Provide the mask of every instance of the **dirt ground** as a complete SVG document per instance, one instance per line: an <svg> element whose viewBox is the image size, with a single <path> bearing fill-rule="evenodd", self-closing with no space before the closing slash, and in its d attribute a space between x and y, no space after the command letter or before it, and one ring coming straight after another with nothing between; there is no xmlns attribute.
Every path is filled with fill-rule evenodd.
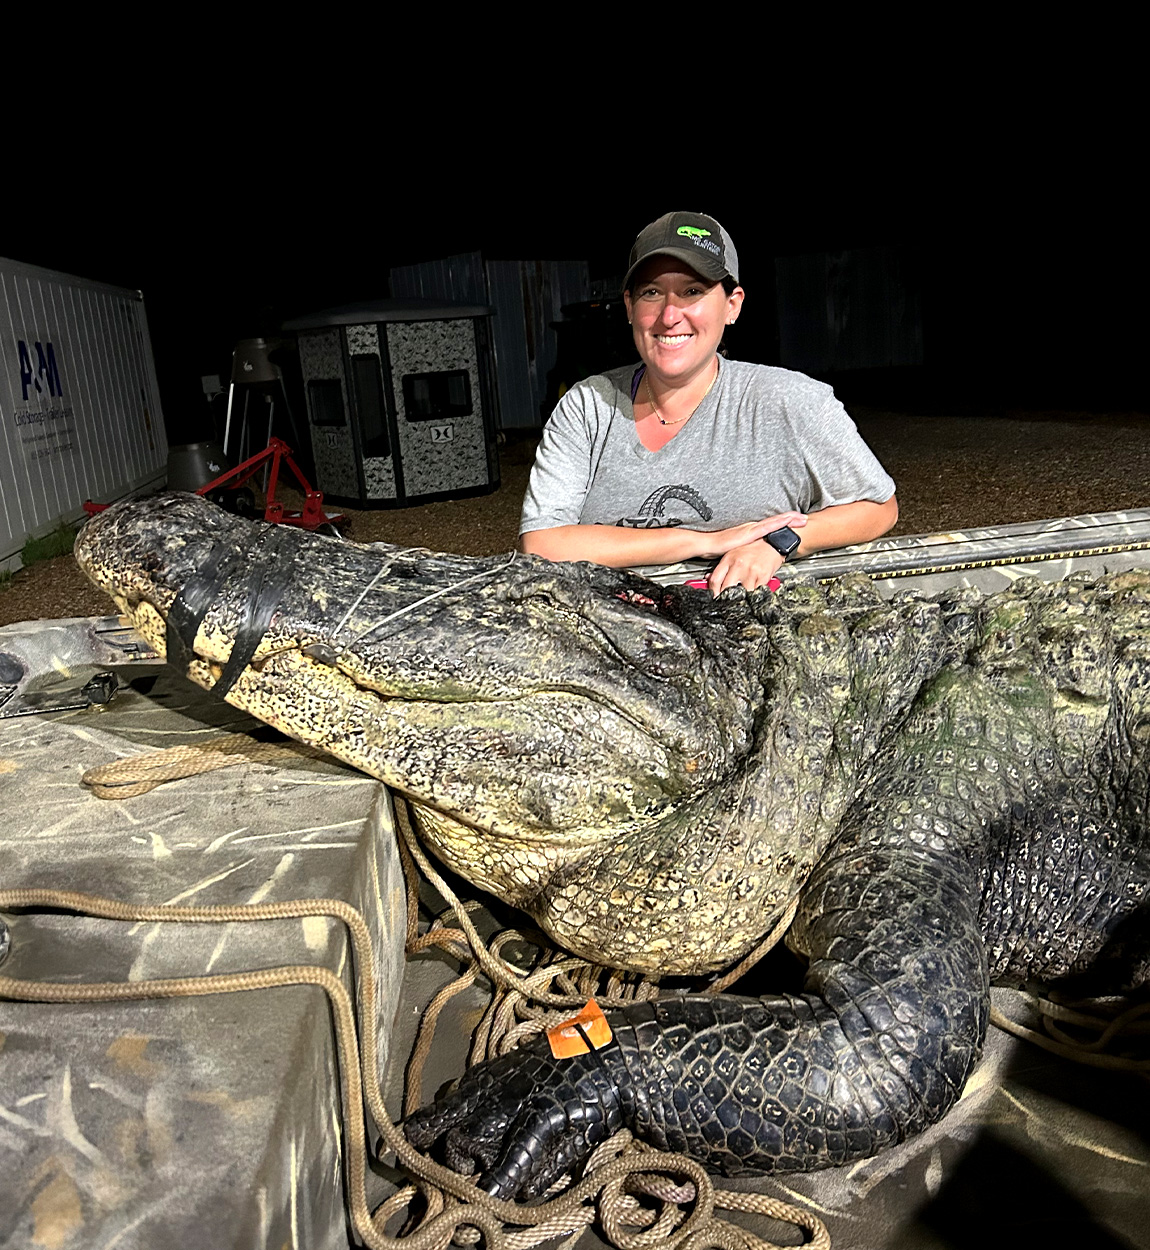
<svg viewBox="0 0 1150 1250"><path fill-rule="evenodd" d="M849 408L863 435L897 483L901 517L894 533L928 533L960 528L1150 506L1150 413L1094 413L1087 411L1017 411L984 416L917 415L855 406ZM346 535L356 541L385 541L478 555L509 550L516 542L520 507L535 447L533 440L510 440L501 450L502 486L489 496L396 509L350 512ZM86 581L70 557L59 557L20 571L0 589L0 625L26 620L106 614L115 611L113 604Z"/></svg>

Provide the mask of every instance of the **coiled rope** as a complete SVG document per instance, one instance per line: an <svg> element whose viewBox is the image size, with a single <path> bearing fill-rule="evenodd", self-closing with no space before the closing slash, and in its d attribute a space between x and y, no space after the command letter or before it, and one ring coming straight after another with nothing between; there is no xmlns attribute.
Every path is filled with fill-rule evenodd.
<svg viewBox="0 0 1150 1250"><path fill-rule="evenodd" d="M584 1179L567 1192L539 1206L528 1207L491 1198L467 1180L415 1151L384 1109L373 1046L359 1047L352 999L340 979L324 967L290 966L237 974L135 982L51 983L0 977L0 998L26 1002L65 1003L175 998L311 984L326 992L333 1011L341 1088L341 1113L348 1145L349 1210L356 1233L371 1250L443 1250L453 1240L481 1240L493 1250L525 1250L557 1236L583 1231L597 1217L621 1250L660 1245L686 1250L704 1250L708 1247L763 1248L770 1244L714 1219L716 1205L791 1220L814 1234L809 1244L827 1250L831 1244L819 1220L761 1195L717 1194L709 1176L696 1161L641 1147L633 1157L622 1157L618 1138L612 1151L601 1151ZM326 915L345 922L353 949L363 1017L375 1020L376 986L370 939L364 917L341 900L325 899L224 907L134 906L78 892L21 889L0 891L0 910L51 908L124 922L237 923ZM366 1197L367 1148L363 1109L364 1099L387 1148L418 1183L402 1188L373 1213ZM415 1226L398 1238L386 1234L388 1221L409 1207L422 1189L425 1211ZM663 1209L654 1214L634 1199L636 1194L663 1201Z"/></svg>

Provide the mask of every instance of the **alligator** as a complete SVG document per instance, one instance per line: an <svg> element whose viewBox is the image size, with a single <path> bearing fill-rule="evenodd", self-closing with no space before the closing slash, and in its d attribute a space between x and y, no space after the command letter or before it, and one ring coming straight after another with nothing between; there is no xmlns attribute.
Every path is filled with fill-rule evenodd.
<svg viewBox="0 0 1150 1250"><path fill-rule="evenodd" d="M561 1060L542 1037L466 1074L455 1089L407 1123L408 1136L499 1196L534 1197L621 1126L659 1148L684 1151L720 1173L814 1170L867 1157L935 1123L957 1100L983 1046L992 983L1094 984L1128 992L1150 981L1150 570L1047 584L1025 577L991 598L961 587L930 598L904 591L887 601L860 575L821 586L796 578L776 593L666 588L621 571L523 556L468 558L380 544L365 546L241 520L194 496L170 495L109 508L81 531L76 556L158 652L227 701L381 779L411 800L424 836L447 866L527 913L562 945L596 962L665 975L705 973L742 958L798 899L787 943L806 963L802 991L752 998L682 992L607 1014L610 1042L587 1039Z"/></svg>

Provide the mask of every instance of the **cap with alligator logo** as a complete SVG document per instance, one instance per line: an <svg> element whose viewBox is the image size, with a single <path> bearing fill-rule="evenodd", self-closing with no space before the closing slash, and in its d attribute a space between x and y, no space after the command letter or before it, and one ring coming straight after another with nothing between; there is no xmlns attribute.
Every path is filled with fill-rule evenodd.
<svg viewBox="0 0 1150 1250"><path fill-rule="evenodd" d="M630 253L627 272L623 286L627 290L638 267L654 255L668 255L685 262L699 275L712 281L719 281L728 276L738 282L738 258L731 237L716 220L703 214L686 212L672 212L665 215L641 230Z"/></svg>

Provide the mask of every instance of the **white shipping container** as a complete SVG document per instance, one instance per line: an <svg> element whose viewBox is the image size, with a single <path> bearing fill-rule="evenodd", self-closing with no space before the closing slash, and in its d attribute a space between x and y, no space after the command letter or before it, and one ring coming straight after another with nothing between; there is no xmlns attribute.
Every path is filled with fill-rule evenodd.
<svg viewBox="0 0 1150 1250"><path fill-rule="evenodd" d="M81 517L84 500L106 503L164 482L168 451L142 294L0 258L0 569L19 567L19 553L27 540Z"/></svg>

